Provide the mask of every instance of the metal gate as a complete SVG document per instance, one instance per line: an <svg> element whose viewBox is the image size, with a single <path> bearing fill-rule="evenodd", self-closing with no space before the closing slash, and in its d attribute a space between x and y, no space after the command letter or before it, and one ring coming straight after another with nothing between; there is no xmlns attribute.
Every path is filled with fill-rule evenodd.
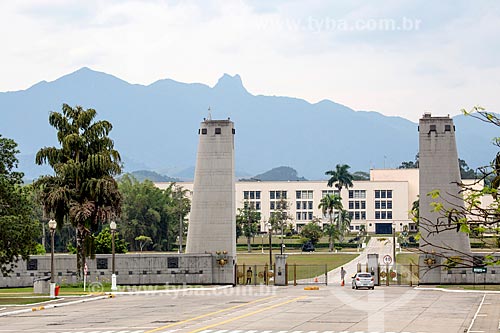
<svg viewBox="0 0 500 333"><path fill-rule="evenodd" d="M273 265L272 269L269 269L269 265L244 265L236 265L236 270L235 284L242 285L270 285L274 284L274 271L275 265Z"/></svg>
<svg viewBox="0 0 500 333"><path fill-rule="evenodd" d="M287 265L288 279L289 283L293 283L295 285L302 285L321 284L328 285L328 270L327 265L297 265L293 264L291 265Z"/></svg>
<svg viewBox="0 0 500 333"><path fill-rule="evenodd" d="M300 285L323 284L328 285L327 273L328 273L327 265L306 265L286 264L285 277L287 284ZM270 270L268 265L243 265L236 265L235 275L235 284L242 285L273 285L274 283L275 264Z"/></svg>
<svg viewBox="0 0 500 333"><path fill-rule="evenodd" d="M413 264L405 265L398 264L394 265L387 265L379 266L379 279L380 285L390 286L391 285L407 285L411 286L419 284L419 269L418 265Z"/></svg>

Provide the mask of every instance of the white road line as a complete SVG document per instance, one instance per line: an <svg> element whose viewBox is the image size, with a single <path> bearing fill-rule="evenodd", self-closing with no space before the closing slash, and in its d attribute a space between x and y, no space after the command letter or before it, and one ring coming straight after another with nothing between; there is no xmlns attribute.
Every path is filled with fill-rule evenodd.
<svg viewBox="0 0 500 333"><path fill-rule="evenodd" d="M224 333L228 331L229 330L218 330L213 333Z"/></svg>
<svg viewBox="0 0 500 333"><path fill-rule="evenodd" d="M472 333L471 329L474 324L475 321L480 311L485 299L486 295L487 294L484 294L479 306L474 316L468 329L467 328L467 333ZM476 332L475 330L474 332Z"/></svg>

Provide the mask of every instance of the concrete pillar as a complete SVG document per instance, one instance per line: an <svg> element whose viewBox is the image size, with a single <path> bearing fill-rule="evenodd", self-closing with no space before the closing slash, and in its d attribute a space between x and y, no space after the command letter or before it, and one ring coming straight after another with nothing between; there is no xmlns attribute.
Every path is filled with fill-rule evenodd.
<svg viewBox="0 0 500 333"><path fill-rule="evenodd" d="M374 254L369 254L367 255L368 265L368 272L372 273L374 277L374 281L375 285L380 285L379 277L378 273L379 271L378 266L379 268L379 254L376 254L372 253Z"/></svg>
<svg viewBox="0 0 500 333"><path fill-rule="evenodd" d="M468 255L471 251L468 234L457 231L456 225L440 212L433 212L432 203L442 203L446 210L456 209L463 212L464 202L460 192L461 189L459 185L461 181L455 137L455 127L450 117L433 117L429 114L424 114L419 123L419 214L419 228L421 235L419 247L422 252L419 261L420 267L419 271L420 283L441 283L442 268L440 264L444 261L443 257ZM427 194L432 191L439 190L440 198L433 198Z"/></svg>
<svg viewBox="0 0 500 333"><path fill-rule="evenodd" d="M276 255L275 258L275 262L276 272L274 272L274 277L275 279L274 284L278 286L284 286L287 284L286 277L286 260L288 256L289 255Z"/></svg>
<svg viewBox="0 0 500 333"><path fill-rule="evenodd" d="M229 120L216 120L206 119L200 124L199 139L191 208L186 247L186 253L190 254L211 253L217 262L214 268L214 283L232 283L234 278L234 267L236 251L235 190L234 157L234 136L235 132L233 122Z"/></svg>
<svg viewBox="0 0 500 333"><path fill-rule="evenodd" d="M433 117L429 114L425 114L420 120L419 125L419 178L420 186L419 225L421 234L420 249L425 252L454 253L470 253L470 245L468 235L457 231L444 215L438 212L432 212L431 202L440 202L448 209L454 208L463 209L464 203L458 185L461 181L455 137L455 129L452 118L446 117ZM434 199L427 194L438 189L442 198Z"/></svg>

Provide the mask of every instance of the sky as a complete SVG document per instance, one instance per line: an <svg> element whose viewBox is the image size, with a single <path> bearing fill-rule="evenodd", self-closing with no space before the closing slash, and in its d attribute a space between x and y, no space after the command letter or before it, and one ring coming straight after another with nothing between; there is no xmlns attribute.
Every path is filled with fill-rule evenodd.
<svg viewBox="0 0 500 333"><path fill-rule="evenodd" d="M157 80L167 78L182 82L198 82L213 86L224 73L240 75L247 90L253 94L298 97L313 103L328 99L358 110L377 111L390 116L399 116L415 121L426 111L436 115L459 114L461 109L481 105L494 112L500 112L500 1L419 1L413 0L397 1L261 0L251 1L229 0L177 1L22 0L18 1L2 1L0 5L0 91L12 91L25 89L42 80L51 81L85 66L114 75L131 83L150 84Z"/></svg>

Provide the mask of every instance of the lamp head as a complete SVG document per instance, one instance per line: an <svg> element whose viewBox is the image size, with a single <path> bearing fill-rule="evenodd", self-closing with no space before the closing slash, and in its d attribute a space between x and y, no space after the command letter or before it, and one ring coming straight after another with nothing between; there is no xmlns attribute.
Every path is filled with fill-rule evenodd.
<svg viewBox="0 0 500 333"><path fill-rule="evenodd" d="M115 221L111 221L110 226L111 231L115 231L117 227L117 225Z"/></svg>
<svg viewBox="0 0 500 333"><path fill-rule="evenodd" d="M49 228L49 229L53 231L55 230L57 226L57 222L53 219L52 219L48 222Z"/></svg>

